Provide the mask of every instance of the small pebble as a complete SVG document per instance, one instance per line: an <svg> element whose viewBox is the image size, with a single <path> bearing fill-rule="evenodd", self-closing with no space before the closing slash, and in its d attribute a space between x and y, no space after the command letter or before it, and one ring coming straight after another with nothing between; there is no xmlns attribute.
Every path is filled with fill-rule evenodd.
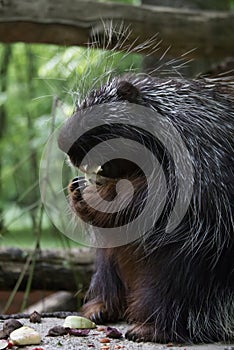
<svg viewBox="0 0 234 350"><path fill-rule="evenodd" d="M9 320L4 321L3 326L3 333L8 336L9 336L11 332L17 329L22 327L23 325L22 323L17 320L13 319L9 319Z"/></svg>
<svg viewBox="0 0 234 350"><path fill-rule="evenodd" d="M123 337L121 336L123 336L121 332L117 329L113 327L106 327L105 332L107 337L112 338L118 339Z"/></svg>
<svg viewBox="0 0 234 350"><path fill-rule="evenodd" d="M3 339L7 339L8 338L8 334L7 336L3 331L4 330L0 330L0 340Z"/></svg>
<svg viewBox="0 0 234 350"><path fill-rule="evenodd" d="M34 311L30 316L30 322L33 323L40 323L41 321L41 315L36 311Z"/></svg>
<svg viewBox="0 0 234 350"><path fill-rule="evenodd" d="M110 339L106 338L100 338L99 341L101 343L110 343Z"/></svg>
<svg viewBox="0 0 234 350"><path fill-rule="evenodd" d="M51 336L53 337L66 335L68 332L64 327L60 326L55 326L50 329L49 330L47 336Z"/></svg>
<svg viewBox="0 0 234 350"><path fill-rule="evenodd" d="M96 328L96 331L101 332L105 331L106 327L100 326Z"/></svg>

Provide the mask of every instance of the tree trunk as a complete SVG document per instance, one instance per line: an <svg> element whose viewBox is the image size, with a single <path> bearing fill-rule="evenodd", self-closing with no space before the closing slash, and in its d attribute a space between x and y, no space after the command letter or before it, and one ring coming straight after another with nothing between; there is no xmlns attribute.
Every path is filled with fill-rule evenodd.
<svg viewBox="0 0 234 350"><path fill-rule="evenodd" d="M2 58L0 64L0 94L2 94L2 96L6 95L8 78L7 74L11 55L11 45L7 45L2 48L3 52L2 53ZM4 146L2 143L7 126L7 117L3 99L2 105L0 102L0 136L1 154L4 154L4 149L3 151ZM3 201L2 173L2 157L0 157L0 232L4 230L3 206L2 199Z"/></svg>
<svg viewBox="0 0 234 350"><path fill-rule="evenodd" d="M35 185L35 187L30 191L29 195L30 205L35 203L39 203L31 209L29 214L31 218L32 224L32 229L35 234L37 234L37 230L38 226L37 221L37 214L40 204L40 198L38 180L38 169L39 169L37 157L37 152L35 146L33 145L33 141L35 137L35 129L34 124L33 117L26 106L26 113L28 133L28 139L29 161L29 169L30 179L29 181L31 185ZM26 63L27 86L28 100L31 101L35 95L35 91L33 82L35 77L37 76L35 61L35 56L34 58L31 50L30 45L25 45Z"/></svg>

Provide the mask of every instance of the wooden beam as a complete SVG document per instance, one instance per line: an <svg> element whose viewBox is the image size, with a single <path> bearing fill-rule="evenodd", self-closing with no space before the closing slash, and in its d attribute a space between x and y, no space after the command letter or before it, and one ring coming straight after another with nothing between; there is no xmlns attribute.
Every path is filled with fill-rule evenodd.
<svg viewBox="0 0 234 350"><path fill-rule="evenodd" d="M159 33L159 37L163 39L161 46L163 52L170 46L170 56L178 56L195 48L197 49L188 57L203 57L222 58L228 56L234 56L234 12L214 11L203 11L150 6L133 6L117 3L104 3L85 0L75 0L66 2L62 0L0 0L0 42L8 43L15 42L46 43L62 45L74 45L85 46L92 38L92 33L97 32L100 38L104 32L103 25L108 26L112 20L113 26L130 26L131 31L126 42L134 47Z"/></svg>
<svg viewBox="0 0 234 350"><path fill-rule="evenodd" d="M77 291L78 288L87 287L89 284L91 276L93 272L93 262L94 256L91 250L87 249L72 249L67 251L55 250L44 250L36 252L14 248L2 249L0 251L0 290L9 290L13 289L22 271L25 271L24 276L20 285L19 290L24 290L30 273L30 264L27 266L28 257L32 255L36 257L35 268L33 272L33 276L31 289L58 290Z"/></svg>

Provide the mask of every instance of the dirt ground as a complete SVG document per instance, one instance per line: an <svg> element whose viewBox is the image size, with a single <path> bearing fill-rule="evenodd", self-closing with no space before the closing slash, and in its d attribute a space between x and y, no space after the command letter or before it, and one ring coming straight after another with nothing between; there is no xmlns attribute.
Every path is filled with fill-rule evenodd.
<svg viewBox="0 0 234 350"><path fill-rule="evenodd" d="M30 350L34 349L49 350L59 349L74 350L94 349L105 350L115 350L119 349L128 350L161 350L165 349L178 350L234 350L234 344L212 344L191 346L189 345L184 345L176 346L172 344L163 345L150 343L134 343L123 338L121 339L110 339L110 343L101 343L99 339L106 337L104 332L96 329L91 330L88 336L84 337L77 337L68 335L56 337L50 337L46 336L49 329L55 326L63 325L64 320L60 318L42 318L42 322L38 324L34 324L30 323L29 319L18 319L23 325L32 327L40 333L42 340L40 345L28 346L22 347L19 349L26 349ZM112 325L111 326L116 328L123 333L127 330L128 326L124 323ZM1 328L4 321L0 321L0 328Z"/></svg>

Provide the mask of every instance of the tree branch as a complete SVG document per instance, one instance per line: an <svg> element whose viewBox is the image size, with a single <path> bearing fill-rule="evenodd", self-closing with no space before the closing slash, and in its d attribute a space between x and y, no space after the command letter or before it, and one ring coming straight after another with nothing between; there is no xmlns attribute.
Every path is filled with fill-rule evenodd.
<svg viewBox="0 0 234 350"><path fill-rule="evenodd" d="M191 57L204 57L221 58L234 55L234 12L202 11L151 6L132 6L116 3L104 3L85 0L77 0L66 2L62 0L0 0L0 41L7 43L20 41L38 43L48 43L62 45L74 45L85 46L92 38L92 33L96 32L100 36L104 33L103 24L107 26L111 20L114 26L123 24L131 27L132 30L127 40L130 45L132 42L136 46L158 33L163 40L161 46L164 51L171 45L170 56L179 56L192 49L196 48Z"/></svg>

